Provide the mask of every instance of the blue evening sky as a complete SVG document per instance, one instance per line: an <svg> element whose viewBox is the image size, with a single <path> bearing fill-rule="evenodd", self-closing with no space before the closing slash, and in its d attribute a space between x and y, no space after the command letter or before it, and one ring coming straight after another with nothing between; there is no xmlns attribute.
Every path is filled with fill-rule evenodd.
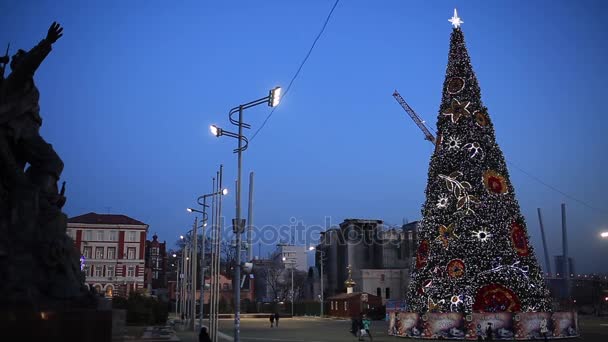
<svg viewBox="0 0 608 342"><path fill-rule="evenodd" d="M251 170L256 171L255 225L286 225L300 219L305 226L323 224L328 216L334 225L346 218L381 219L390 224L420 219L432 146L391 96L395 88L434 129L445 74L453 8L458 7L467 44L482 91L482 97L495 124L497 140L509 162L596 209L592 209L550 189L511 165L510 175L538 257L543 260L536 208L542 207L551 256L561 253L561 203L566 203L570 252L575 258L577 272L607 272L608 241L599 239L599 231L608 229L608 171L606 101L608 90L608 31L605 21L608 4L604 1L466 1L342 0L287 97L244 154L244 179ZM89 212L125 214L150 225L150 236L155 232L172 245L178 235L190 228L194 217L183 208L194 205L197 196L211 191L212 178L220 163L225 165L225 178L232 192L224 203L226 217L234 216L235 139L211 137L207 127L212 122L232 130L226 115L230 107L262 97L275 85L286 87L320 29L335 0L281 1L165 1L147 0L65 1L1 0L0 51L10 40L12 54L19 48L29 49L44 37L52 20L64 25L64 34L35 76L41 95L42 135L54 146L66 164L62 179L67 181L67 215L74 216ZM271 109L265 105L245 111L245 118L256 130ZM245 181L243 199L246 208L247 185Z"/></svg>

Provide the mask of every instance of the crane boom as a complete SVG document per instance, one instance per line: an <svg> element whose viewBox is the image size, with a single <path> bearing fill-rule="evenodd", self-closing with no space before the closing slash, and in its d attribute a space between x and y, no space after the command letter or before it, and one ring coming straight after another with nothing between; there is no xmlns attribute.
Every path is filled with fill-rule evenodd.
<svg viewBox="0 0 608 342"><path fill-rule="evenodd" d="M398 92L399 91L395 90L393 96L399 103L402 107L409 115L419 128L422 130L426 140L428 140L434 144L435 146L436 142L435 138L416 113L407 103Z"/></svg>

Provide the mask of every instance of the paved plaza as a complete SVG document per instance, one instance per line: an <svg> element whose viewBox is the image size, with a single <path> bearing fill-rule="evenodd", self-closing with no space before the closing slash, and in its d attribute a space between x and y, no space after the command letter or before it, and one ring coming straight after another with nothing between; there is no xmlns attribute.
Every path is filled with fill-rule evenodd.
<svg viewBox="0 0 608 342"><path fill-rule="evenodd" d="M350 321L346 320L339 320L312 318L285 318L280 320L280 327L270 329L268 320L262 319L242 319L241 324L241 341L245 342L268 341L299 342L323 342L346 341L357 341L357 339L349 333ZM576 341L603 342L608 341L608 318L580 317L579 322L582 336L575 339L565 339L557 341ZM394 337L387 334L388 323L384 321L372 321L372 333L375 341L379 342L388 341L409 341L410 339ZM220 320L221 341L232 341L232 328L233 320L229 319ZM191 332L178 331L177 336L183 341L197 341L195 334Z"/></svg>

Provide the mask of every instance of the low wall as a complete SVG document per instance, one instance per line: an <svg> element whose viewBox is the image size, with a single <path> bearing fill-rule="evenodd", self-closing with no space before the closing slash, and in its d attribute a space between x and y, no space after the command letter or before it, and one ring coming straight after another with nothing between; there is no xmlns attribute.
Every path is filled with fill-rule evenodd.
<svg viewBox="0 0 608 342"><path fill-rule="evenodd" d="M477 340L480 333L485 340L487 326L491 324L494 339L503 340L526 340L543 338L540 329L543 318L547 323L547 338L555 339L562 338L570 338L579 336L578 331L578 318L576 312L530 312L512 313L508 312L492 313L474 313L467 315L460 313L429 313L423 314L394 310L386 313L389 323L389 335L403 337L430 339L458 339Z"/></svg>

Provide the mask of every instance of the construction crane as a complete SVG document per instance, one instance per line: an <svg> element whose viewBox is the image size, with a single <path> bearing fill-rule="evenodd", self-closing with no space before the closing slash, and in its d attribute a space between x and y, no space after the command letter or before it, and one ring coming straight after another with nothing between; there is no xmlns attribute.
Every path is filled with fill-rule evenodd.
<svg viewBox="0 0 608 342"><path fill-rule="evenodd" d="M407 103L398 92L399 91L395 90L393 96L399 103L402 107L409 115L416 124L422 131L425 136L425 139L429 141L435 145L436 144L436 140L434 136L430 131L425 125L424 123L416 113Z"/></svg>

